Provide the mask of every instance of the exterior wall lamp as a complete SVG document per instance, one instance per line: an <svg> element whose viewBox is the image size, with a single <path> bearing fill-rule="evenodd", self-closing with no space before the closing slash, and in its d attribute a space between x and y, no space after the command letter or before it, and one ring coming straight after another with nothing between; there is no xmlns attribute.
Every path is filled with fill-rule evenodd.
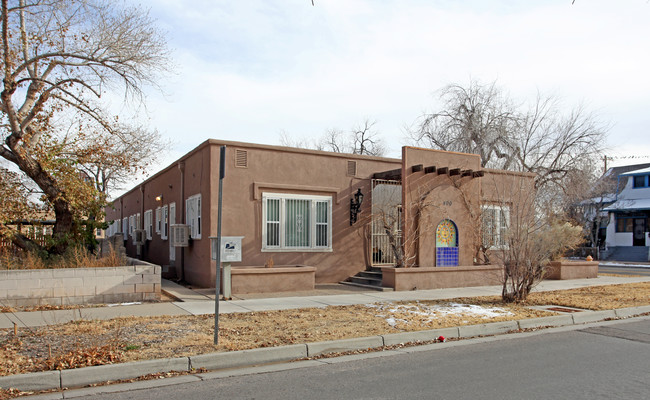
<svg viewBox="0 0 650 400"><path fill-rule="evenodd" d="M360 187L357 192L353 195L355 197L350 199L350 226L357 222L357 216L360 212L361 205L363 201L364 196L362 192Z"/></svg>
<svg viewBox="0 0 650 400"><path fill-rule="evenodd" d="M156 201L161 202L162 202L163 198L163 195L162 194L155 197L155 199Z"/></svg>

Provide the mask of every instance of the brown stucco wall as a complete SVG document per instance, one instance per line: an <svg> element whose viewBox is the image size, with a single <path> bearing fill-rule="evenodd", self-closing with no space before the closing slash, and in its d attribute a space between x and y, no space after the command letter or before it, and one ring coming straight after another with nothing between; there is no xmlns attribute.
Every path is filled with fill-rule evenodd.
<svg viewBox="0 0 650 400"><path fill-rule="evenodd" d="M365 228L370 210L370 195L364 200L359 221L353 226L349 225L350 197L359 187L366 196L370 193L370 180L374 173L400 168L400 160L385 158L323 152L319 151L225 141L210 140L203 143L176 162L113 202L115 209L107 207L107 221L140 212L144 220L144 210L152 209L154 220L156 206L176 202L176 223L185 223L185 199L197 193L202 193L202 238L192 241L189 247L176 249L176 270L183 270L185 281L198 286L215 287L215 262L210 260L210 236L217 236L219 154L221 145L226 145L226 176L224 180L222 236L244 236L242 262L233 265L263 266L272 257L274 265L304 265L316 267L316 282L338 282L366 268L369 252L365 238ZM332 196L332 251L321 252L283 251L262 251L262 193L306 194ZM143 247L141 258L162 265L169 265L169 243L154 232L153 239ZM237 150L246 151L247 167L236 167ZM126 242L127 254L135 257L136 249L130 239ZM348 161L356 162L356 174L348 176ZM182 186L179 162L184 163L184 178ZM156 205L155 196L163 194L163 201Z"/></svg>
<svg viewBox="0 0 650 400"><path fill-rule="evenodd" d="M316 282L337 282L365 269L368 264L368 250L364 230L367 220L362 218L352 227L349 222L350 198L360 187L365 195L370 194L370 179L374 173L399 168L399 160L375 157L365 157L300 149L239 143L227 143L227 171L224 183L223 236L244 236L242 243L243 252L241 265L265 265L272 257L274 265L304 265L316 267ZM262 251L262 193L302 194L332 196L332 252ZM247 151L247 168L235 167L236 150ZM370 196L366 196L362 206L361 217L370 215ZM348 161L356 161L356 174L352 176L347 175ZM214 201L210 213L216 222L217 202ZM222 142L210 140L210 145L217 151ZM212 184L212 194L216 199L217 184ZM216 236L216 225L211 224L211 236Z"/></svg>
<svg viewBox="0 0 650 400"><path fill-rule="evenodd" d="M415 265L422 267L434 267L436 260L435 232L439 223L445 219L450 219L457 225L459 237L459 265L472 265L476 236L476 224L473 220L470 213L476 216L479 208L480 178L469 176L451 175L447 173L439 173L441 168L477 171L481 169L479 156L475 155L408 147L403 147L403 167L404 185L403 204L409 206L404 208L404 236L407 243L406 253L416 260ZM426 173L426 167L436 166L436 172ZM422 165L422 171L414 171L413 166ZM408 241L414 245L409 246Z"/></svg>

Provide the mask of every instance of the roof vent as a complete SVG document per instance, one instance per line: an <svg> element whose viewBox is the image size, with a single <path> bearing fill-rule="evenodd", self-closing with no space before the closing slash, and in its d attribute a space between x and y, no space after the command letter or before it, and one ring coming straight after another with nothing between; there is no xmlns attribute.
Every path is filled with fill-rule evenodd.
<svg viewBox="0 0 650 400"><path fill-rule="evenodd" d="M356 176L357 174L357 162L352 160L348 160L347 163L347 175L350 176Z"/></svg>
<svg viewBox="0 0 650 400"><path fill-rule="evenodd" d="M242 168L247 168L248 164L247 155L247 151L238 149L236 149L235 154L235 167Z"/></svg>

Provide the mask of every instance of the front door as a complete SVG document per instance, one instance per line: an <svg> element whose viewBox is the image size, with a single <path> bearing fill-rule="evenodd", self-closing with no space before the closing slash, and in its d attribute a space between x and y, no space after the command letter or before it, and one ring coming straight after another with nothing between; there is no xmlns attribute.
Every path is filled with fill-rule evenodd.
<svg viewBox="0 0 650 400"><path fill-rule="evenodd" d="M633 231L633 246L645 246L645 233L646 229L645 224L645 218L634 218Z"/></svg>

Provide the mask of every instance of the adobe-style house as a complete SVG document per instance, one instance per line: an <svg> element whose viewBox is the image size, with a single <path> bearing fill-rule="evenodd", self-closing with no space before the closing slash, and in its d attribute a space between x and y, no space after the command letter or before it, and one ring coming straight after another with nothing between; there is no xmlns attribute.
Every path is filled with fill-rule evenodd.
<svg viewBox="0 0 650 400"><path fill-rule="evenodd" d="M503 188L515 181L532 183L533 175L482 169L477 155L404 147L401 159L356 155L274 146L215 140L208 140L166 168L115 200L106 210L106 220L112 223L107 232L108 236L124 232L127 254L164 266L164 270L196 286L214 287L216 267L211 257L210 237L216 236L220 153L221 146L226 146L225 159L226 170L223 186L222 236L242 236L242 261L233 265L233 275L238 268L273 266L312 266L316 283L338 282L374 267L417 267L422 271L433 269L455 273L441 278L433 285L441 287L492 284L499 268L476 265L480 261L479 244L498 249L507 230L510 200ZM184 247L175 247L183 241L170 236L172 225L188 225L189 239ZM388 279L384 279L384 286L399 286Z"/></svg>
<svg viewBox="0 0 650 400"><path fill-rule="evenodd" d="M621 261L649 261L650 231L650 164L642 164L633 166L621 167L616 171L612 171L612 175L617 176L617 190L612 202L602 210L608 213L606 233L606 244L607 250L603 257Z"/></svg>

